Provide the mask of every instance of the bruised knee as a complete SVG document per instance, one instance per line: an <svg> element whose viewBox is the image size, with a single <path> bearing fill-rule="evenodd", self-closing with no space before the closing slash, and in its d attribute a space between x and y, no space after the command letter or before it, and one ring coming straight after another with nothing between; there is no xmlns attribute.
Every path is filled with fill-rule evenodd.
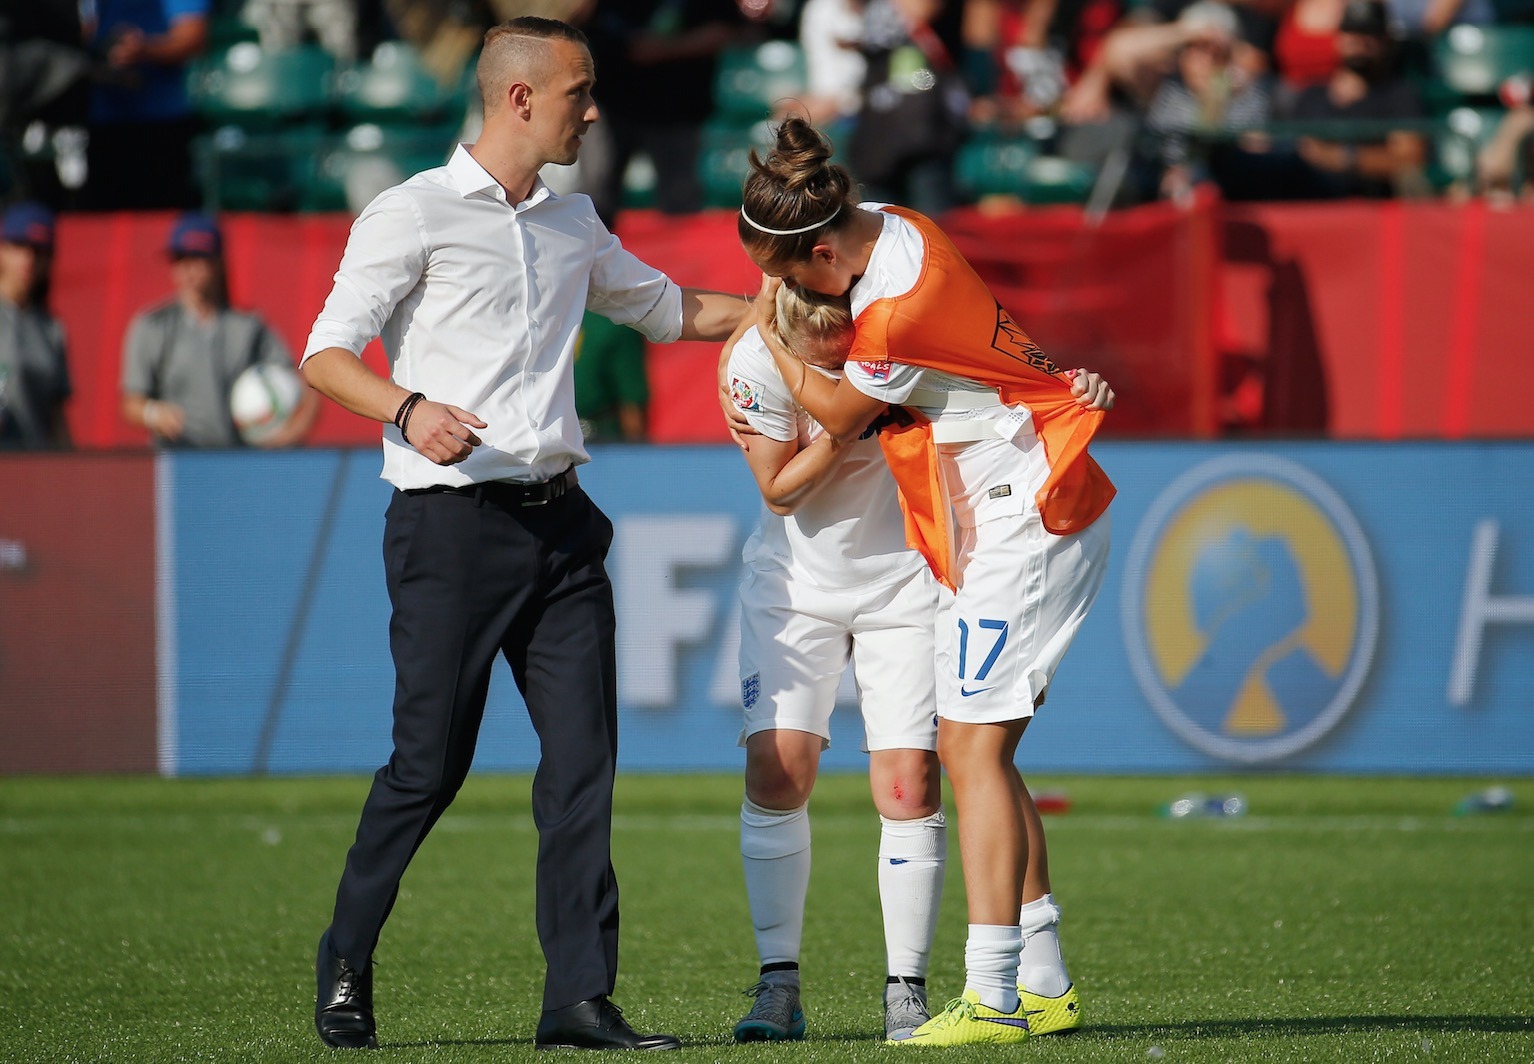
<svg viewBox="0 0 1534 1064"><path fill-rule="evenodd" d="M876 808L885 819L904 821L928 817L939 810L941 803L940 769L936 752L915 750L875 751L872 758L870 783Z"/></svg>

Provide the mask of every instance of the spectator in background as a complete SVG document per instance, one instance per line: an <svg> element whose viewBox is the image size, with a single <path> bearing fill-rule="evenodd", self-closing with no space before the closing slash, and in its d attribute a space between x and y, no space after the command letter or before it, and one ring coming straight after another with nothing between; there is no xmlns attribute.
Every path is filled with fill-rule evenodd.
<svg viewBox="0 0 1534 1064"><path fill-rule="evenodd" d="M868 199L902 202L925 214L939 214L954 204L953 158L966 135L970 100L956 59L959 51L958 8L946 9L943 0L870 0L866 9L863 47L868 62L861 110L847 151L852 170Z"/></svg>
<svg viewBox="0 0 1534 1064"><path fill-rule="evenodd" d="M1094 60L1106 36L1124 13L1121 0L970 0L964 6L964 68L975 99L971 114L976 123L1011 125L1035 116L1055 113L1067 89Z"/></svg>
<svg viewBox="0 0 1534 1064"><path fill-rule="evenodd" d="M1146 118L1147 128L1157 136L1162 173L1159 182L1160 196L1185 201L1195 184L1209 177L1205 161L1209 144L1199 138L1218 137L1264 125L1271 117L1270 101L1264 83L1236 60L1234 47L1239 38L1239 24L1233 10L1217 0L1202 0L1183 11L1178 21L1196 34L1178 50L1176 73L1162 82L1151 99Z"/></svg>
<svg viewBox="0 0 1534 1064"><path fill-rule="evenodd" d="M288 347L257 315L230 309L221 231L211 217L189 212L176 219L167 246L176 293L174 298L139 314L131 321L124 346L122 374L123 415L131 424L148 429L157 445L183 447L238 447L244 444L230 414L230 394L234 381L247 367L263 363L295 365ZM306 387L299 407L288 423L260 446L279 447L298 444L312 425L318 413L318 395Z"/></svg>
<svg viewBox="0 0 1534 1064"><path fill-rule="evenodd" d="M24 201L7 209L0 230L0 449L64 448L71 444L64 409L72 391L67 363L63 328L47 309L54 238L54 215L41 204Z"/></svg>
<svg viewBox="0 0 1534 1064"><path fill-rule="evenodd" d="M644 337L633 329L614 323L603 315L587 311L583 318L575 350L574 378L576 409L586 443L641 442L646 439L649 390L646 372Z"/></svg>
<svg viewBox="0 0 1534 1064"><path fill-rule="evenodd" d="M582 175L582 186L591 195L601 220L611 228L622 205L625 170L635 154L646 154L655 167L655 206L665 214L694 213L703 207L703 191L698 169L704 124L714 110L714 88L718 59L723 50L751 41L757 33L734 0L627 0L623 3L599 4L584 29L589 39L597 73L596 97L612 139L612 152L600 171L593 167Z"/></svg>
<svg viewBox="0 0 1534 1064"><path fill-rule="evenodd" d="M1287 111L1296 95L1310 86L1324 83L1330 76L1337 63L1337 33L1348 0L1290 0L1282 10L1273 44L1274 67L1277 78L1277 104L1280 112Z"/></svg>
<svg viewBox="0 0 1534 1064"><path fill-rule="evenodd" d="M1427 150L1424 136L1409 128L1393 128L1397 122L1407 126L1424 113L1414 86L1392 73L1391 50L1384 6L1377 0L1350 0L1337 33L1338 59L1327 82L1302 90L1285 118L1336 130L1336 134L1301 136L1291 145L1232 145L1213 153L1209 165L1228 198L1248 200L1320 199L1418 194L1426 188L1423 167Z"/></svg>
<svg viewBox="0 0 1534 1064"><path fill-rule="evenodd" d="M1524 74L1508 79L1501 88L1500 97L1508 109L1498 123L1496 130L1477 155L1477 190L1494 204L1507 206L1519 197L1534 202L1534 143L1534 77Z"/></svg>
<svg viewBox="0 0 1534 1064"><path fill-rule="evenodd" d="M1462 24L1485 25L1498 21L1495 6L1491 0L1385 0L1390 23L1399 32L1409 38L1431 38L1452 26Z"/></svg>
<svg viewBox="0 0 1534 1064"><path fill-rule="evenodd" d="M257 29L262 49L277 50L291 48L303 43L311 33L316 41L339 62L350 63L357 57L358 0L247 0L242 15L244 21Z"/></svg>
<svg viewBox="0 0 1534 1064"><path fill-rule="evenodd" d="M1297 121L1359 121L1374 124L1420 119L1424 113L1416 87L1394 73L1385 5L1377 0L1350 0L1343 14L1337 37L1338 59L1326 83L1306 88L1296 99L1290 116ZM1297 153L1316 173L1324 195L1386 197L1398 193L1416 193L1426 187L1422 172L1428 149L1422 133L1403 129L1381 134L1374 130L1359 139L1300 138Z"/></svg>
<svg viewBox="0 0 1534 1064"><path fill-rule="evenodd" d="M1114 158L1125 160L1130 179L1121 191L1120 203L1158 196L1162 160L1145 158L1140 136L1145 115L1162 83L1176 72L1178 56L1185 46L1208 35L1207 21L1196 18L1184 22L1181 16L1196 0L1153 0L1133 7L1092 53L1088 63L1067 89L1060 106L1059 154L1098 167L1107 167ZM1284 0L1240 0L1232 5L1240 31L1229 42L1232 64L1253 80L1263 78L1272 66L1267 48L1275 35L1276 15L1271 6Z"/></svg>
<svg viewBox="0 0 1534 1064"><path fill-rule="evenodd" d="M35 198L61 207L66 201L61 187L78 187L65 179L76 176L82 167L70 165L83 157L83 131L89 58L84 48L76 0L13 0L0 4L0 168L0 182L9 181L9 196ZM51 145L53 158L36 158L50 154L42 150Z"/></svg>
<svg viewBox="0 0 1534 1064"><path fill-rule="evenodd" d="M1088 65L1068 88L1060 108L1063 121L1077 125L1107 122L1117 102L1142 111L1163 79L1172 73L1178 50L1200 32L1196 23L1182 23L1181 14L1197 0L1154 0L1146 4L1134 5L1091 55ZM1235 60L1255 75L1263 75L1272 69L1271 50L1277 26L1277 10L1286 0L1238 0L1232 6L1240 27L1234 47Z"/></svg>
<svg viewBox="0 0 1534 1064"><path fill-rule="evenodd" d="M863 0L807 0L800 13L799 41L805 64L807 93L798 110L809 115L811 122L827 129L833 140L850 132L862 104L862 90L868 62L860 49L865 7Z"/></svg>
<svg viewBox="0 0 1534 1064"><path fill-rule="evenodd" d="M104 62L106 73L94 89L91 100L84 205L96 209L141 209L184 208L196 205L189 147L198 127L186 87L187 64L206 49L208 35L209 0L86 0L85 30L92 48Z"/></svg>

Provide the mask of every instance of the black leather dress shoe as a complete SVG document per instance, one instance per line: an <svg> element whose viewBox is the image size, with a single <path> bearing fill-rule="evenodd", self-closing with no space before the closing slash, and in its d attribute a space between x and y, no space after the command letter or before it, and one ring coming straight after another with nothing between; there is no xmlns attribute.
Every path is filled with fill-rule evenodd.
<svg viewBox="0 0 1534 1064"><path fill-rule="evenodd" d="M538 1050L569 1049L596 1049L672 1050L680 1048L681 1042L675 1036L660 1034L640 1035L624 1020L620 1009L604 996L580 1002L560 1009L544 1011L538 1025L535 1039Z"/></svg>
<svg viewBox="0 0 1534 1064"><path fill-rule="evenodd" d="M320 940L316 964L317 992L315 1023L320 1038L332 1048L377 1049L376 1030L373 1009L371 964L360 970L334 954L328 929Z"/></svg>

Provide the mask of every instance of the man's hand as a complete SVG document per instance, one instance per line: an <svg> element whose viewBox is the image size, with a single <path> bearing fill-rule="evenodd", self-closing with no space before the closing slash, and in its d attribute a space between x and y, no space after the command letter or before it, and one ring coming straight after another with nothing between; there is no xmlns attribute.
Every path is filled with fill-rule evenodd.
<svg viewBox="0 0 1534 1064"><path fill-rule="evenodd" d="M1109 385L1099 374L1083 369L1067 370L1065 375L1072 380L1072 393L1078 403L1091 409L1111 410L1115 401L1115 394Z"/></svg>
<svg viewBox="0 0 1534 1064"><path fill-rule="evenodd" d="M437 464L446 466L464 461L482 441L471 429L484 428L488 425L474 414L456 407L422 399L412 410L406 423L405 440L421 454Z"/></svg>
<svg viewBox="0 0 1534 1064"><path fill-rule="evenodd" d="M143 420L145 427L165 440L180 440L185 426L185 412L178 404L163 400L145 400L143 408Z"/></svg>

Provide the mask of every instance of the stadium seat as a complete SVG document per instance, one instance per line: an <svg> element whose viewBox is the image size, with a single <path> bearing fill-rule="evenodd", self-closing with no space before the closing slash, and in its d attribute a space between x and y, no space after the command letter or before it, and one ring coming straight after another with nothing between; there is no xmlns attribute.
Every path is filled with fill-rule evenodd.
<svg viewBox="0 0 1534 1064"><path fill-rule="evenodd" d="M1434 64L1441 79L1448 88L1464 97L1488 99L1496 94L1501 83L1511 75L1534 71L1534 26L1486 26L1463 25L1452 27L1434 41Z"/></svg>
<svg viewBox="0 0 1534 1064"><path fill-rule="evenodd" d="M328 138L319 126L286 129L279 133L252 133L237 126L227 126L199 138L193 145L194 162L203 190L207 210L289 211L300 208L316 157Z"/></svg>
<svg viewBox="0 0 1534 1064"><path fill-rule="evenodd" d="M1444 118L1441 129L1435 137L1435 159L1430 171L1430 179L1436 188L1442 189L1452 184L1473 184L1476 176L1478 153L1495 132L1498 124L1505 112L1499 109L1481 109L1462 107L1452 111Z"/></svg>
<svg viewBox="0 0 1534 1064"><path fill-rule="evenodd" d="M1084 203L1092 191L1095 175L1091 168L1065 159L1042 154L1038 142L1024 136L988 136L971 139L960 148L955 161L955 182L962 196L972 200L999 195L1011 195L1031 204Z"/></svg>
<svg viewBox="0 0 1534 1064"><path fill-rule="evenodd" d="M301 189L297 204L300 209L317 211L338 210L358 211L380 191L421 171L445 164L454 147L458 124L406 128L364 123L321 145Z"/></svg>
<svg viewBox="0 0 1534 1064"><path fill-rule="evenodd" d="M418 52L409 43L389 41L378 45L369 60L339 72L335 80L337 107L346 118L355 122L436 122L463 114L468 99L465 76L445 84L423 65Z"/></svg>
<svg viewBox="0 0 1534 1064"><path fill-rule="evenodd" d="M272 52L263 50L258 43L247 41L236 44L195 67L188 81L195 108L212 126L236 126L250 130L269 129L299 121L316 120L327 110L334 62L330 55L314 45Z"/></svg>
<svg viewBox="0 0 1534 1064"><path fill-rule="evenodd" d="M720 55L715 79L715 112L718 117L731 120L748 121L765 117L771 113L775 104L804 92L806 81L804 58L798 45L790 41L772 40L756 46L728 49Z"/></svg>
<svg viewBox="0 0 1534 1064"><path fill-rule="evenodd" d="M749 153L754 147L760 155L765 155L772 143L769 123L761 120L744 124L716 120L705 127L699 165L705 205L711 207L738 208L741 203L741 190L749 170Z"/></svg>
<svg viewBox="0 0 1534 1064"><path fill-rule="evenodd" d="M221 52L239 43L257 41L259 36L257 28L246 22L237 14L216 14L209 19L208 34L208 51Z"/></svg>
<svg viewBox="0 0 1534 1064"><path fill-rule="evenodd" d="M647 153L640 152L632 155L625 169L622 182L622 207L630 209L640 209L653 207L656 199L657 172L652 160Z"/></svg>

